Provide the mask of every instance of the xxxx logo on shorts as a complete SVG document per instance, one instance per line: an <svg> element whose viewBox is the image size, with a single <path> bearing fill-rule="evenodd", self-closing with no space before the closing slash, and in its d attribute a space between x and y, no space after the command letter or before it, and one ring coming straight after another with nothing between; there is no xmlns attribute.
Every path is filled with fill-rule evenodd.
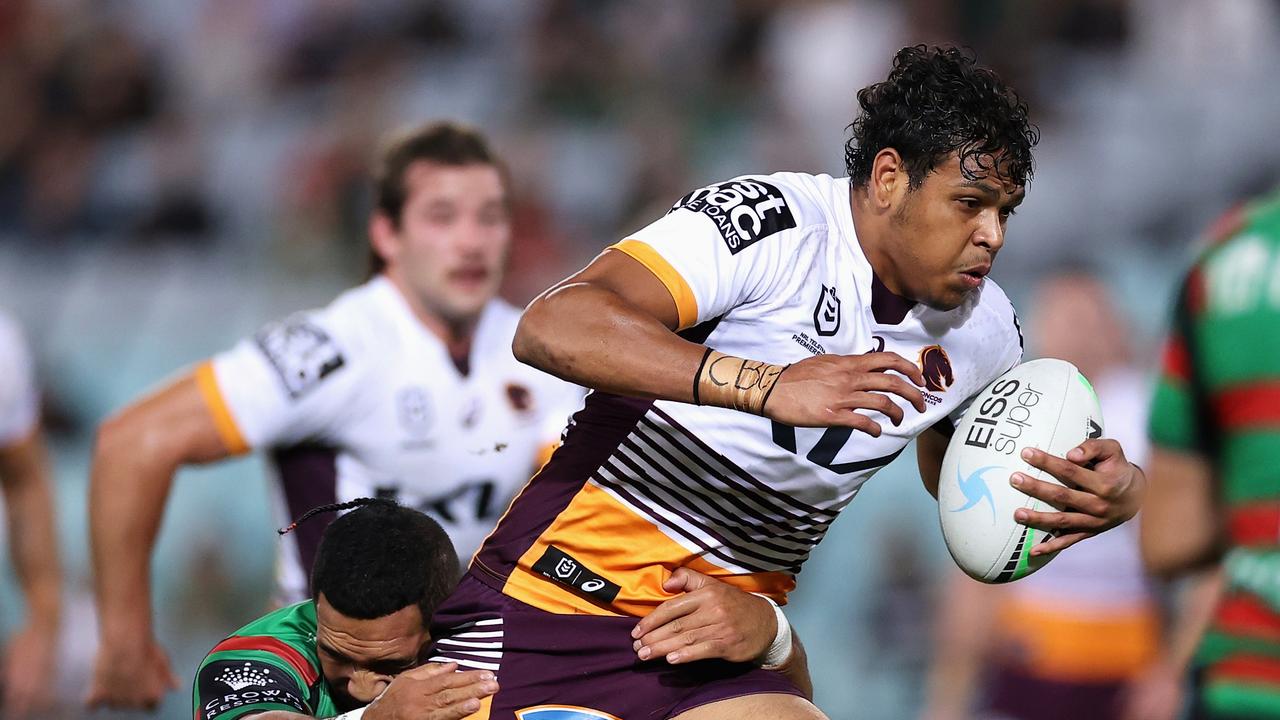
<svg viewBox="0 0 1280 720"><path fill-rule="evenodd" d="M514 711L518 720L621 720L615 716L599 711L575 706L559 705L542 705Z"/></svg>

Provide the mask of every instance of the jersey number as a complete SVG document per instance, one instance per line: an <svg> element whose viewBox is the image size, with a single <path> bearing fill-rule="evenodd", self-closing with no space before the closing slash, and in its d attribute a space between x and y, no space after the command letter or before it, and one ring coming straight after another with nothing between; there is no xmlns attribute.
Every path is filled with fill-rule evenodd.
<svg viewBox="0 0 1280 720"><path fill-rule="evenodd" d="M859 461L836 463L835 459L851 437L854 429L846 427L830 427L825 429L818 441L807 453L806 459L810 462L838 474L849 474L886 465L901 453L902 449L886 456ZM776 421L772 421L772 439L777 445L794 454L798 454L796 428Z"/></svg>

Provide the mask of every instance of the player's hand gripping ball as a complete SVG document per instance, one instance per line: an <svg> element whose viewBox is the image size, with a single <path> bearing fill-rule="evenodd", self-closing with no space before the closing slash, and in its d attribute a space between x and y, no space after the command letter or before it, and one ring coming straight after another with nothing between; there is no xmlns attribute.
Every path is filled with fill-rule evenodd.
<svg viewBox="0 0 1280 720"><path fill-rule="evenodd" d="M974 579L989 583L1002 583L1025 577L1049 562L1063 547L1124 522L1136 514L1146 482L1140 470L1126 461L1118 442L1102 439L1104 425L1097 398L1087 379L1072 364L1052 358L1023 363L996 379L976 397L951 437L939 477L938 503L944 539L957 565Z"/></svg>

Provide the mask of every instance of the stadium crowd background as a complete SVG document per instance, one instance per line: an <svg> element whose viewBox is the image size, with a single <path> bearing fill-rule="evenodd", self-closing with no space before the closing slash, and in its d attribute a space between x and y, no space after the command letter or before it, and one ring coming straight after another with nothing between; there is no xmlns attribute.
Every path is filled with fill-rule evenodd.
<svg viewBox="0 0 1280 720"><path fill-rule="evenodd" d="M323 302L365 275L366 170L380 134L422 119L456 117L490 133L515 178L515 247L505 295L519 304L702 184L748 172L788 170L842 174L844 127L853 117L855 90L885 75L893 50L915 41L970 45L1027 97L1043 134L1035 178L993 275L1023 307L1041 274L1067 263L1096 267L1129 311L1140 358L1153 359L1173 282L1192 257L1197 237L1221 209L1280 180L1280 85L1280 3L1273 0L906 0L899 2L464 0L407 3L381 0L11 0L0 5L0 305L21 320L37 354L55 455L60 537L68 577L59 690L68 717L79 717L95 638L86 542L86 480L92 430L104 416L165 375L228 346L268 319ZM908 718L918 706L939 568L947 562L934 510L908 454L874 480L806 567L790 616L808 645L819 704L833 717ZM181 475L157 554L158 636L170 647L178 675L186 679L208 647L265 607L274 556L265 467L254 458ZM171 696L160 717L187 715L189 687ZM0 604L7 628L21 616L11 582Z"/></svg>

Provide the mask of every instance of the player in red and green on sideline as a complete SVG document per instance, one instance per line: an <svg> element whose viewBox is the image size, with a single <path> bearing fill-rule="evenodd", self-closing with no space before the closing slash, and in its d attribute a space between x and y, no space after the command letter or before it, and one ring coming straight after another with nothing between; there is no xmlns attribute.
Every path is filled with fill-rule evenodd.
<svg viewBox="0 0 1280 720"><path fill-rule="evenodd" d="M1198 678L1194 716L1213 719L1280 718L1280 197L1279 193L1238 208L1217 224L1212 243L1188 273L1179 292L1151 414L1152 482L1141 525L1143 551L1149 570L1170 578L1207 570L1216 573L1198 581L1203 586L1219 583L1218 596L1193 662ZM1180 660L1171 660L1171 675L1176 675ZM1181 624L1195 626L1194 611Z"/></svg>
<svg viewBox="0 0 1280 720"><path fill-rule="evenodd" d="M348 503L323 506L301 516L300 523L315 513L357 507L329 524L320 541L312 573L313 599L283 607L248 624L214 647L199 666L193 688L194 720L229 720L250 716L265 720L338 716L371 720L458 720L479 707L479 699L497 690L492 671L478 670L459 672L456 664L422 665L429 636L426 623L435 607L454 587L458 565L455 550L443 528L428 516L389 500L359 499Z"/></svg>

